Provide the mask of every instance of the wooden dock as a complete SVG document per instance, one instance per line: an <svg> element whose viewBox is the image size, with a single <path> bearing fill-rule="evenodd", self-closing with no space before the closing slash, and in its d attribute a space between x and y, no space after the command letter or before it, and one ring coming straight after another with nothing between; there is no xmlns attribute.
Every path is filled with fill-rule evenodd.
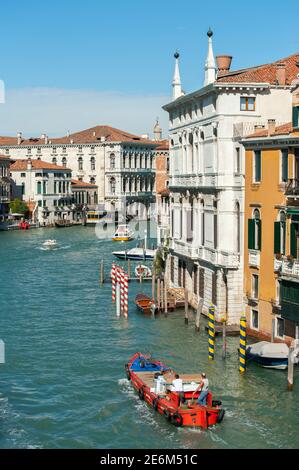
<svg viewBox="0 0 299 470"><path fill-rule="evenodd" d="M237 325L226 325L226 336L239 336L240 330L239 326ZM223 334L223 326L222 324L218 324L216 325L215 326L215 336L222 336ZM209 329L207 325L205 327L206 332L208 332Z"/></svg>

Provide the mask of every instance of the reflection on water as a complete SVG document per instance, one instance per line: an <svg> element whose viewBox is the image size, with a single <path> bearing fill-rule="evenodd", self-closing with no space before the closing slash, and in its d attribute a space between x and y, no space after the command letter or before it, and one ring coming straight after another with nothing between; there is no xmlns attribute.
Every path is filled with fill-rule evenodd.
<svg viewBox="0 0 299 470"><path fill-rule="evenodd" d="M237 338L228 338L228 356L226 362L221 359L221 339L217 339L215 363L208 362L206 333L195 334L193 318L186 327L183 312L170 313L168 317L146 318L136 312L132 299L141 290L150 293L150 284L131 283L129 287L130 307L129 320L117 319L111 301L111 284L99 285L99 265L103 257L108 277L115 243L97 239L92 228L79 227L69 229L37 230L0 234L0 286L0 336L6 343L6 364L0 368L0 448L61 448L225 448L298 447L298 388L299 384L298 367L295 371L295 389L293 393L286 392L286 372L265 370L251 364L243 378L238 373ZM180 372L207 372L215 396L223 401L227 413L221 425L206 431L198 429L176 429L138 398L124 372L124 365L137 349L152 353ZM45 238L55 238L60 246L56 249L43 251L41 247Z"/></svg>

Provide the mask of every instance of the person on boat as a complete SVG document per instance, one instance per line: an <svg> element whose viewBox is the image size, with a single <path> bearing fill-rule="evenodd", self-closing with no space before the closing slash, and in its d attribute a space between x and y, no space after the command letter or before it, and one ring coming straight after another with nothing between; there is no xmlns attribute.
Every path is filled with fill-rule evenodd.
<svg viewBox="0 0 299 470"><path fill-rule="evenodd" d="M177 393L179 397L179 402L178 406L180 406L181 401L183 401L184 397L183 386L183 382L181 378L180 380L179 374L175 374L175 379L172 381L173 391Z"/></svg>
<svg viewBox="0 0 299 470"><path fill-rule="evenodd" d="M207 378L205 373L202 373L201 376L201 381L198 387L193 394L193 397L199 391L201 392L198 398L198 402L197 400L198 405L201 405L206 406L207 397L209 392L209 381Z"/></svg>

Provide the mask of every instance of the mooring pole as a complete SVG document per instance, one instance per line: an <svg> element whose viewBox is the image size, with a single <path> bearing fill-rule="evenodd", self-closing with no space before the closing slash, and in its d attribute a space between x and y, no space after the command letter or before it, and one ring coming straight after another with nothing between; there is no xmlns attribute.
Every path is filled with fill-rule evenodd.
<svg viewBox="0 0 299 470"><path fill-rule="evenodd" d="M272 344L274 342L275 334L275 319L272 319L272 325L271 336L271 340Z"/></svg>
<svg viewBox="0 0 299 470"><path fill-rule="evenodd" d="M160 291L161 307L161 311L163 311L164 307L164 282L161 278L160 283Z"/></svg>
<svg viewBox="0 0 299 470"><path fill-rule="evenodd" d="M203 303L203 299L199 297L198 300L196 313L195 328L196 332L200 332L200 322L202 309Z"/></svg>
<svg viewBox="0 0 299 470"><path fill-rule="evenodd" d="M188 308L189 310L188 295L188 291L186 287L184 292L185 308L185 324L188 324L189 323Z"/></svg>
<svg viewBox="0 0 299 470"><path fill-rule="evenodd" d="M226 338L226 320L224 320L223 323L223 331L222 335L223 339L222 352L222 358L225 359L226 357L226 351L227 347Z"/></svg>
<svg viewBox="0 0 299 470"><path fill-rule="evenodd" d="M215 310L213 305L211 305L209 309L208 319L208 352L209 352L208 356L209 360L214 360L215 352Z"/></svg>
<svg viewBox="0 0 299 470"><path fill-rule="evenodd" d="M289 349L288 364L288 390L291 391L293 390L294 382L294 364L293 360L294 352L294 348L292 345Z"/></svg>
<svg viewBox="0 0 299 470"><path fill-rule="evenodd" d="M168 314L168 308L167 291L167 282L165 277L164 284L164 312L166 317Z"/></svg>
<svg viewBox="0 0 299 470"><path fill-rule="evenodd" d="M153 270L152 277L152 300L155 304L155 273Z"/></svg>
<svg viewBox="0 0 299 470"><path fill-rule="evenodd" d="M104 284L104 260L102 260L100 266L100 283L103 284Z"/></svg>
<svg viewBox="0 0 299 470"><path fill-rule="evenodd" d="M157 306L159 311L160 311L161 303L161 293L160 278L158 278L157 281Z"/></svg>
<svg viewBox="0 0 299 470"><path fill-rule="evenodd" d="M121 292L119 276L117 276L116 293L116 313L117 317L120 317L121 313Z"/></svg>
<svg viewBox="0 0 299 470"><path fill-rule="evenodd" d="M240 320L240 335L239 356L239 369L240 373L245 373L246 367L246 318L244 315Z"/></svg>

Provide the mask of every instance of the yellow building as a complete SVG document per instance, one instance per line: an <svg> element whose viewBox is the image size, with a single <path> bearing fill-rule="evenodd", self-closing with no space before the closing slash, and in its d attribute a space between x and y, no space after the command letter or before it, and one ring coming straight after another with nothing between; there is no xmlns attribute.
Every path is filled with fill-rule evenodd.
<svg viewBox="0 0 299 470"><path fill-rule="evenodd" d="M293 96L293 122L277 127L272 119L268 123L268 128L260 129L242 142L245 148L245 198L244 219L245 223L244 272L244 283L248 334L266 340L291 342L299 333L299 168L299 87Z"/></svg>

